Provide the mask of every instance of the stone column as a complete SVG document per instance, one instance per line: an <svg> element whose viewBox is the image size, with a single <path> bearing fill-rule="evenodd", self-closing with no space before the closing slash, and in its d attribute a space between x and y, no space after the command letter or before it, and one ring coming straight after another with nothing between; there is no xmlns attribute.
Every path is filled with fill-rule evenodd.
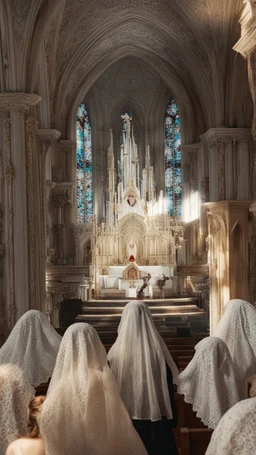
<svg viewBox="0 0 256 455"><path fill-rule="evenodd" d="M34 174L36 178L35 191L36 204L40 213L37 219L37 227L39 234L39 241L36 245L38 262L37 267L39 274L39 290L41 306L41 311L45 312L46 298L46 289L45 278L46 268L47 246L46 242L47 234L46 232L47 226L48 198L46 197L45 188L46 183L45 174L45 165L46 155L50 147L60 138L61 134L59 131L52 129L37 129L38 147L38 154L34 164ZM51 185L54 185L53 181Z"/></svg>
<svg viewBox="0 0 256 455"><path fill-rule="evenodd" d="M245 0L244 3L245 5L239 21L241 25L241 37L233 48L233 49L239 53L247 60L248 68L248 78L253 102L254 106L254 111L252 127L252 134L255 141L256 139L256 35L255 31L256 25L256 9L255 0Z"/></svg>
<svg viewBox="0 0 256 455"><path fill-rule="evenodd" d="M69 223L77 223L77 215L76 192L76 183L77 179L76 172L76 142L71 140L59 140L59 146L62 147L62 152L64 155L64 162L65 174L64 181L72 184L73 185L70 197L70 208Z"/></svg>
<svg viewBox="0 0 256 455"><path fill-rule="evenodd" d="M208 220L208 226L209 234L208 238L209 246L210 287L210 328L211 334L223 313L224 307L228 300L234 298L240 298L245 300L249 300L249 277L248 244L248 210L250 205L250 201L221 201L216 203L208 203L204 204Z"/></svg>
<svg viewBox="0 0 256 455"><path fill-rule="evenodd" d="M249 198L249 184L248 186L250 161L249 154L252 138L249 128L233 128L223 127L221 128L212 128L200 137L202 141L209 150L209 189L210 187L209 201L214 202L222 200L230 200L239 199L244 200ZM244 181L245 177L247 182Z"/></svg>
<svg viewBox="0 0 256 455"><path fill-rule="evenodd" d="M240 200L244 200L248 198L249 190L249 154L248 139L243 138L239 139L238 139L237 162L237 166L239 170L239 176L237 190L237 199Z"/></svg>
<svg viewBox="0 0 256 455"><path fill-rule="evenodd" d="M36 284L36 276L37 272L34 266L35 248L36 240L34 219L36 209L34 200L33 161L36 154L36 144L35 137L37 125L34 106L39 103L41 99L37 94L13 93L0 93L0 110L5 113L3 159L3 164L5 171L5 203L4 211L7 215L5 222L5 240L8 246L8 253L5 260L6 277L5 281L6 297L6 318L8 322L8 328L11 329L19 317L30 308L38 307L38 298Z"/></svg>
<svg viewBox="0 0 256 455"><path fill-rule="evenodd" d="M228 200L232 200L234 197L234 182L233 177L234 179L233 172L233 145L234 141L230 136L230 140L226 141L225 158L225 199Z"/></svg>

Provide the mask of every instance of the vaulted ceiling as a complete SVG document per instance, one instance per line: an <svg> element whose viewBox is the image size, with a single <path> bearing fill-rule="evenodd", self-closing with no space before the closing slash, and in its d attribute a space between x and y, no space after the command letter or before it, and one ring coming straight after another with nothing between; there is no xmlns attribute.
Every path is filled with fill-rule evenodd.
<svg viewBox="0 0 256 455"><path fill-rule="evenodd" d="M78 104L88 94L100 89L109 109L121 103L123 95L136 101L146 90L149 110L159 90L167 90L174 95L180 107L181 113L193 131L190 135L191 141L208 128L220 126L249 126L251 118L251 102L247 79L246 63L232 48L240 36L238 20L243 4L241 0L62 0L1 0L1 24L2 54L8 59L8 89L39 93L42 97L41 110L42 127L56 126L67 137L70 133L70 120L74 117Z"/></svg>

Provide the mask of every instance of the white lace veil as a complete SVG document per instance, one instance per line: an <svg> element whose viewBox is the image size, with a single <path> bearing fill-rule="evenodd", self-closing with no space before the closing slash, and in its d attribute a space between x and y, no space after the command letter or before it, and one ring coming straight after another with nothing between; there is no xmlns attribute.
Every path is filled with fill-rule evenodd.
<svg viewBox="0 0 256 455"><path fill-rule="evenodd" d="M169 419L173 418L167 382L166 362L172 371L174 382L177 382L178 370L164 342L156 330L151 314L146 304L142 301L131 301L124 308L118 330L118 336L116 341L108 353L108 359L113 373L116 379L121 397L125 404L132 419L144 419L154 421L160 420L164 415Z"/></svg>
<svg viewBox="0 0 256 455"><path fill-rule="evenodd" d="M183 372L179 376L180 383L178 387L178 393L183 394L186 402L192 404L193 409L204 424L210 428L214 429L225 412L235 404L239 399L238 390L232 360L228 349L225 343L220 339L216 337L207 337L199 342L195 347L195 353L193 358Z"/></svg>
<svg viewBox="0 0 256 455"><path fill-rule="evenodd" d="M70 326L63 337L47 396L42 409L39 423L46 450L46 455L83 455L147 455L144 447L132 424L126 409L119 396L114 378L107 363L106 352L94 328L86 323L77 323Z"/></svg>
<svg viewBox="0 0 256 455"><path fill-rule="evenodd" d="M16 440L19 435L27 435L28 413L28 408L30 400L34 397L35 391L23 374L19 367L15 365L6 364L4 365L0 365L0 455L5 455L7 447L12 441Z"/></svg>
<svg viewBox="0 0 256 455"><path fill-rule="evenodd" d="M251 398L241 401L234 406L223 416L213 434L210 443L206 452L206 455L255 455L256 449L256 398Z"/></svg>
<svg viewBox="0 0 256 455"><path fill-rule="evenodd" d="M241 398L247 398L246 381L250 376L256 373L256 310L249 302L238 299L233 299L228 302L225 307L223 316L216 327L213 334L223 340L228 347L233 361L236 375L239 381L239 387Z"/></svg>
<svg viewBox="0 0 256 455"><path fill-rule="evenodd" d="M53 328L45 315L36 310L29 310L19 319L6 341L0 350L0 365L7 363L18 365L29 380L32 385L35 386L48 381L52 374L61 340L61 337Z"/></svg>

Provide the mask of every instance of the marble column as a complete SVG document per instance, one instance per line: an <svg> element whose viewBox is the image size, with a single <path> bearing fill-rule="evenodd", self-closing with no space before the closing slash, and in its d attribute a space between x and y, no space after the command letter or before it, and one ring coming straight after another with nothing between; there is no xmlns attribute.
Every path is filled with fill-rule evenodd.
<svg viewBox="0 0 256 455"><path fill-rule="evenodd" d="M256 6L254 0L244 0L244 7L239 21L241 26L241 36L240 38L233 48L233 49L239 53L247 60L248 70L248 78L253 102L254 108L254 112L252 126L252 134L255 141L256 139L256 35L255 31L256 25Z"/></svg>
<svg viewBox="0 0 256 455"><path fill-rule="evenodd" d="M252 136L249 128L233 128L224 127L220 128L212 128L200 137L202 141L208 151L209 155L209 201L214 202L222 200L232 200L237 199L244 200L249 199L249 184L248 186L250 163L250 152Z"/></svg>
<svg viewBox="0 0 256 455"><path fill-rule="evenodd" d="M38 298L36 285L37 271L34 266L34 260L36 239L34 225L35 204L33 189L33 161L37 152L36 135L37 123L35 106L42 100L38 95L22 93L9 92L0 94L0 111L4 117L3 128L4 139L3 144L4 190L5 195L4 202L4 211L7 215L4 226L7 251L5 262L5 299L6 305L5 318L8 328L11 329L19 317L30 308L38 307Z"/></svg>
<svg viewBox="0 0 256 455"><path fill-rule="evenodd" d="M234 298L240 298L245 300L249 300L249 271L248 248L248 212L251 201L221 201L214 203L208 203L204 204L208 221L209 266L210 268L210 329L212 333L223 313L224 307L228 300Z"/></svg>
<svg viewBox="0 0 256 455"><path fill-rule="evenodd" d="M61 133L54 129L37 129L38 147L38 156L34 163L34 173L36 180L35 191L36 205L39 210L39 215L37 218L37 227L39 235L39 241L36 245L37 253L37 268L40 277L38 285L39 287L38 291L40 295L41 311L45 312L46 300L46 288L45 279L46 269L47 247L46 239L48 234L46 233L47 227L47 200L45 190L46 181L45 174L46 155L49 149L55 142L59 140Z"/></svg>

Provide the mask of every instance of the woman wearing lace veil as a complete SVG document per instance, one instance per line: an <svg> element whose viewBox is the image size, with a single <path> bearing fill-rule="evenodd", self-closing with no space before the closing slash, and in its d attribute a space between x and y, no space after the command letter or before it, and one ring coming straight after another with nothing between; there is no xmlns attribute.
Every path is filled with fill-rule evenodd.
<svg viewBox="0 0 256 455"><path fill-rule="evenodd" d="M243 400L235 405L223 416L213 434L209 445L205 455L255 455L256 447L256 415L255 411L256 407L256 398L248 398L250 399Z"/></svg>
<svg viewBox="0 0 256 455"><path fill-rule="evenodd" d="M83 455L147 455L141 441L133 427L126 409L119 396L113 376L107 363L106 351L93 327L85 323L76 323L69 327L63 337L47 396L41 414L39 426L45 445L47 455Z"/></svg>
<svg viewBox="0 0 256 455"><path fill-rule="evenodd" d="M236 376L237 376L240 395L242 399L247 397L247 379L251 376L256 373L256 310L249 302L238 299L233 299L228 302L225 307L223 316L215 328L213 335L219 337L225 342L229 349L233 362Z"/></svg>
<svg viewBox="0 0 256 455"><path fill-rule="evenodd" d="M216 337L207 337L199 342L195 347L195 355L186 368L179 376L179 380L178 393L183 394L186 402L192 404L193 409L204 424L210 428L214 429L225 412L240 400L232 360L228 349L225 343L220 339Z"/></svg>
<svg viewBox="0 0 256 455"><path fill-rule="evenodd" d="M18 366L7 364L5 365L0 365L0 455L5 455L8 445L20 435L24 435L27 433L28 415L28 411L29 403L35 392L31 385Z"/></svg>
<svg viewBox="0 0 256 455"><path fill-rule="evenodd" d="M15 364L19 366L33 386L37 386L48 381L52 374L60 344L61 338L53 328L45 315L36 310L31 310L23 314L18 321L4 344L0 350L0 365L6 363Z"/></svg>
<svg viewBox="0 0 256 455"><path fill-rule="evenodd" d="M174 400L173 381L177 383L178 370L164 342L156 330L151 314L146 304L142 301L131 301L125 306L118 329L118 337L108 354L109 363L116 380L121 397L125 404L135 427L142 439L147 450L150 455L178 454L171 428L177 426L177 413Z"/></svg>

